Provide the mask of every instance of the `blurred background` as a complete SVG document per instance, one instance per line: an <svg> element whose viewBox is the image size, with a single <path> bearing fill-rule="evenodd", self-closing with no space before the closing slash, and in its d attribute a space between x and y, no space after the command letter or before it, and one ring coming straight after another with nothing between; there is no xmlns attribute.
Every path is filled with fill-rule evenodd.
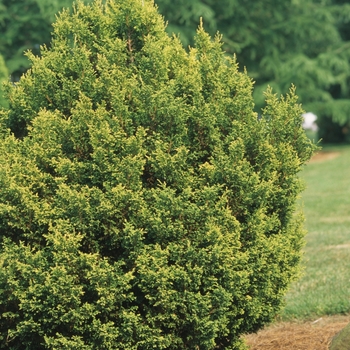
<svg viewBox="0 0 350 350"><path fill-rule="evenodd" d="M258 114L264 104L263 92L269 84L277 94L285 94L292 84L296 85L299 99L306 113L304 125L309 136L316 141L321 138L323 143L350 143L350 1L343 0L163 0L154 0L168 24L167 31L179 35L185 47L193 44L193 37L202 16L205 28L212 36L219 32L223 35L224 49L228 55L236 54L241 70L246 68L250 77L255 81L254 97ZM30 48L35 54L40 54L40 46L44 44L49 46L52 27L56 14L64 7L72 7L73 0L0 0L0 82L10 80L15 83L29 67L29 62L23 53ZM8 104L0 88L0 105L6 108Z"/></svg>

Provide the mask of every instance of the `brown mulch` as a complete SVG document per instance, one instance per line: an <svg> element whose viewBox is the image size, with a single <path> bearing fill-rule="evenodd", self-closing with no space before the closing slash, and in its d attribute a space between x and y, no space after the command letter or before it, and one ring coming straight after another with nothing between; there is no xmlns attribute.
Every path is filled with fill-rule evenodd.
<svg viewBox="0 0 350 350"><path fill-rule="evenodd" d="M313 155L309 162L311 163L320 162L321 162L333 159L339 156L340 154L340 152L326 151L319 151Z"/></svg>
<svg viewBox="0 0 350 350"><path fill-rule="evenodd" d="M328 350L332 338L350 322L350 315L346 316L326 316L313 321L303 323L297 322L288 322L278 323L270 326L265 329L260 331L256 334L252 334L245 336L245 338L250 350Z"/></svg>

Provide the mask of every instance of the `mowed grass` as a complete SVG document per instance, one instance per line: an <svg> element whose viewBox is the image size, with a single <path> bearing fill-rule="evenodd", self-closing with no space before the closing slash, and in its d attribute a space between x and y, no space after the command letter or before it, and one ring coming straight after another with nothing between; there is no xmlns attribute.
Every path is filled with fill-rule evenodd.
<svg viewBox="0 0 350 350"><path fill-rule="evenodd" d="M286 297L286 306L281 315L282 320L301 319L309 319L326 315L345 314L350 312L350 146L339 146L337 147L324 147L321 152L325 152L323 159L314 160L307 164L301 175L306 183L306 189L303 193L300 203L303 207L306 221L305 226L308 232L306 236L306 245L304 249L304 257L302 262L303 270L301 278L292 284L291 288Z"/></svg>

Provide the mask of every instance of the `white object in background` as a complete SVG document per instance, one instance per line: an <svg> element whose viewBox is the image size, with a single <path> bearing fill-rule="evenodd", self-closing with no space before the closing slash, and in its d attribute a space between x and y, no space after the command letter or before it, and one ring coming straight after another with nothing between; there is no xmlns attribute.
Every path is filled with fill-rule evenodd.
<svg viewBox="0 0 350 350"><path fill-rule="evenodd" d="M318 131L318 127L316 123L317 117L314 113L310 112L309 112L302 115L304 120L302 127L306 130Z"/></svg>

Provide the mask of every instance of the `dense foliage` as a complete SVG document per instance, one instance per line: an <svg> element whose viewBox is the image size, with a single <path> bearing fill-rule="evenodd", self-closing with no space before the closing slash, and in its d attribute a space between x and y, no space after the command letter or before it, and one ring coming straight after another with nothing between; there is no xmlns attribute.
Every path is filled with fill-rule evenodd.
<svg viewBox="0 0 350 350"><path fill-rule="evenodd" d="M320 136L326 141L343 141L350 138L350 101L349 97L350 75L350 47L349 43L350 5L347 0L282 0L260 1L232 0L154 0L168 22L167 33L179 33L183 45L193 44L193 37L201 16L209 33L214 36L218 29L224 36L224 50L230 54L236 53L242 69L247 66L249 74L255 82L254 98L258 114L264 103L263 93L269 85L273 87L275 92L284 94L289 90L291 82L297 86L299 96L305 110L316 113L319 118ZM49 44L55 13L65 7L71 7L73 0L0 0L0 52L3 56L12 81L17 81L23 72L29 68L29 62L22 53L29 48L38 55L41 44Z"/></svg>
<svg viewBox="0 0 350 350"><path fill-rule="evenodd" d="M49 45L52 28L52 22L54 22L56 13L66 7L71 7L73 0L52 0L48 1L44 0L0 0L0 30L1 34L0 41L0 53L4 57L8 71L12 76L12 81L17 81L20 77L29 67L30 63L23 53L29 49L34 53L39 54L41 45L45 43ZM92 1L84 1L86 3Z"/></svg>
<svg viewBox="0 0 350 350"><path fill-rule="evenodd" d="M298 173L313 150L301 127L301 110L293 90L284 98L278 99L269 89L266 93L266 106L260 118L254 111L251 80L246 73L239 72L237 62L224 54L220 37L211 38L200 25L196 35L194 47L187 52L177 38L166 35L163 21L150 0L109 0L105 6L98 0L89 6L78 3L73 12L65 11L57 18L50 48L43 47L40 57L28 53L33 66L15 86L9 87L9 109L1 112L0 173L0 347L6 349L202 349L242 349L241 334L259 329L273 318L279 310L284 293L297 273L303 234L301 214L294 214L296 199L302 188Z"/></svg>

